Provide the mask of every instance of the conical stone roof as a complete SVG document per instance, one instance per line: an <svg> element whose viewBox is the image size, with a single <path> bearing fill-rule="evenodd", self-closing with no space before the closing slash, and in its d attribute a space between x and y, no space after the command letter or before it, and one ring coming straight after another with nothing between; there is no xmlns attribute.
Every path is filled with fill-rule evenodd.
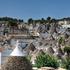
<svg viewBox="0 0 70 70"><path fill-rule="evenodd" d="M23 56L23 52L17 47L16 47L11 54L11 56Z"/></svg>
<svg viewBox="0 0 70 70"><path fill-rule="evenodd" d="M54 54L54 51L52 47L50 47L47 49L47 53L50 54Z"/></svg>
<svg viewBox="0 0 70 70"><path fill-rule="evenodd" d="M36 49L33 43L30 43L30 45L24 49L27 51L32 51L36 50Z"/></svg>
<svg viewBox="0 0 70 70"><path fill-rule="evenodd" d="M23 51L22 47L20 45L22 44L18 42L20 41L17 41L15 49L14 49L10 55L11 56L26 56L26 51Z"/></svg>

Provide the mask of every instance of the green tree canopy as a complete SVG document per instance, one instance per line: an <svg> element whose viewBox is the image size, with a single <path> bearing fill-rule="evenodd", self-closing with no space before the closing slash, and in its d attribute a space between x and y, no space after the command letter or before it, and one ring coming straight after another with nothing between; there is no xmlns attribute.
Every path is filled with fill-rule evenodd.
<svg viewBox="0 0 70 70"><path fill-rule="evenodd" d="M17 26L17 22L9 21L8 24L8 26L14 27L12 26Z"/></svg>
<svg viewBox="0 0 70 70"><path fill-rule="evenodd" d="M28 24L29 24L33 23L33 19L31 18L28 19Z"/></svg>

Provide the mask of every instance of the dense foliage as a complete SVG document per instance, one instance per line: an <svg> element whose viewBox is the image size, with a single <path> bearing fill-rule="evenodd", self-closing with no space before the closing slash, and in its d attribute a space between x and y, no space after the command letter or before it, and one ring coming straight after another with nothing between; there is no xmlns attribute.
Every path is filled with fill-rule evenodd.
<svg viewBox="0 0 70 70"><path fill-rule="evenodd" d="M59 19L52 18L49 16L48 15L47 19L43 18L34 20L33 18L29 18L27 22L29 23L27 24L30 24L34 22L37 23L37 22L44 23L49 23L56 22L64 20L70 20L70 17ZM0 17L0 21L13 21L20 22L24 22L23 19L18 19L9 17L5 16L7 17Z"/></svg>
<svg viewBox="0 0 70 70"><path fill-rule="evenodd" d="M70 46L65 46L64 49L64 53L65 51L68 55L69 57L70 51Z"/></svg>
<svg viewBox="0 0 70 70"><path fill-rule="evenodd" d="M22 57L14 56L12 57L8 57L8 58L7 62L3 65L1 69L4 70L32 70L32 66L30 62L28 61L26 57Z"/></svg>
<svg viewBox="0 0 70 70"><path fill-rule="evenodd" d="M67 58L62 61L62 67L67 68L65 69L70 70L70 58L67 57Z"/></svg>
<svg viewBox="0 0 70 70"><path fill-rule="evenodd" d="M52 56L45 54L46 55L40 54L41 55L37 56L36 61L36 65L39 69L39 67L44 67L44 66L57 68L59 67L59 63L58 63L57 59Z"/></svg>
<svg viewBox="0 0 70 70"><path fill-rule="evenodd" d="M19 22L23 22L23 20L21 19L12 18L8 17L0 17L0 21L8 21Z"/></svg>
<svg viewBox="0 0 70 70"><path fill-rule="evenodd" d="M17 23L12 21L9 21L8 24L8 26L17 26Z"/></svg>

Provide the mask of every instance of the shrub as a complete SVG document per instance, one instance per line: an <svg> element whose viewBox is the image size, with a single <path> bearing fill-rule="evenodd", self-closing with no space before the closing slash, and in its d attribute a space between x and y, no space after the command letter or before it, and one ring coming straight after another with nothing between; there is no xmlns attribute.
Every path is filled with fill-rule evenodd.
<svg viewBox="0 0 70 70"><path fill-rule="evenodd" d="M70 47L69 46L65 46L64 49L64 51L70 53Z"/></svg>
<svg viewBox="0 0 70 70"><path fill-rule="evenodd" d="M63 60L62 63L62 67L68 69L66 70L70 70L70 58L67 58Z"/></svg>
<svg viewBox="0 0 70 70"><path fill-rule="evenodd" d="M69 57L70 51L70 47L69 46L65 46L64 49L64 53L65 51L68 55Z"/></svg>
<svg viewBox="0 0 70 70"><path fill-rule="evenodd" d="M36 63L35 63L38 68L47 66L48 67L52 67L57 68L59 66L59 62L58 64L57 59L52 56L46 54L44 55L40 54L40 55L36 57Z"/></svg>
<svg viewBox="0 0 70 70"><path fill-rule="evenodd" d="M63 37L60 37L58 40L59 45L60 44L64 44L65 41Z"/></svg>
<svg viewBox="0 0 70 70"><path fill-rule="evenodd" d="M26 57L21 57L15 56L11 57L13 56L9 57L8 58L7 62L3 65L1 70L32 70L32 66L28 60L27 61Z"/></svg>
<svg viewBox="0 0 70 70"><path fill-rule="evenodd" d="M30 61L32 56L30 55L29 54L26 58Z"/></svg>

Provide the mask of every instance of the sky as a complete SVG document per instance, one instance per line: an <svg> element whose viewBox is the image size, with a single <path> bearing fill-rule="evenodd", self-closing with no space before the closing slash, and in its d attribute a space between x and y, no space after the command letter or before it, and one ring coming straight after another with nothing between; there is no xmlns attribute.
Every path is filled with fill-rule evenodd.
<svg viewBox="0 0 70 70"><path fill-rule="evenodd" d="M24 19L25 21L29 19L30 18L36 19L45 18L45 19L49 16L53 18L57 18L70 17L70 0L0 0L0 17L5 17L6 16L20 19Z"/></svg>

